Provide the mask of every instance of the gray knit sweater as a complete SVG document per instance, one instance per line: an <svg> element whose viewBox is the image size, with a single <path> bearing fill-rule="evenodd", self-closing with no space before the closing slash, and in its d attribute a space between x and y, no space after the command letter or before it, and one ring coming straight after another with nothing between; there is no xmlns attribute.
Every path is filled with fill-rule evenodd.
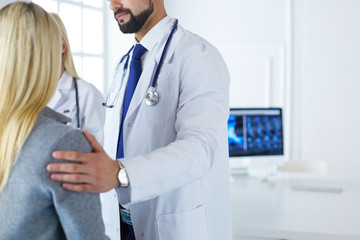
<svg viewBox="0 0 360 240"><path fill-rule="evenodd" d="M0 194L0 240L55 240L59 239L94 240L108 239L105 235L104 225L102 221L100 199L98 194L70 192L62 188L60 183L50 180L50 174L45 170L47 163L60 161L53 159L51 155L54 150L75 150L83 152L90 152L91 148L81 132L63 124L68 122L68 118L46 107L40 114L36 124L25 144L12 170L8 183Z"/></svg>

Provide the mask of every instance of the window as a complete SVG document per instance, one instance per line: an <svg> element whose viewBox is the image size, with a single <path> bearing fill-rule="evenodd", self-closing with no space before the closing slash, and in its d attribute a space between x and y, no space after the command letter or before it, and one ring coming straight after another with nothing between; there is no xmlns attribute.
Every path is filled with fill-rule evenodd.
<svg viewBox="0 0 360 240"><path fill-rule="evenodd" d="M104 70L104 58L105 60L104 41L105 32L104 27L104 19L105 1L99 0L33 0L33 2L43 7L47 11L59 14L66 27L76 69L80 77L96 86L101 92L104 92L104 81L105 77Z"/></svg>

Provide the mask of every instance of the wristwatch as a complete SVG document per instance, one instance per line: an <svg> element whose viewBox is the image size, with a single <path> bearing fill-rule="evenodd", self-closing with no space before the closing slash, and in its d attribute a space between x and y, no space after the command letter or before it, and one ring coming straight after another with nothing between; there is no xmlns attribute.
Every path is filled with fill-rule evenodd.
<svg viewBox="0 0 360 240"><path fill-rule="evenodd" d="M118 180L120 184L120 187L128 187L129 185L129 181L125 168L122 163L118 160L116 160L120 168L120 169L118 173Z"/></svg>

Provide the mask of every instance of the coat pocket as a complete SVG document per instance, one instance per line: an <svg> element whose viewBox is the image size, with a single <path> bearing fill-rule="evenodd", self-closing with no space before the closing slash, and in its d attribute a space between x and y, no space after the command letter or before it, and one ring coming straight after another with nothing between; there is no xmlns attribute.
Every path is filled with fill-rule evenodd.
<svg viewBox="0 0 360 240"><path fill-rule="evenodd" d="M157 220L159 235L159 240L194 240L192 239L201 240L210 240L209 236L207 220L205 208L203 205L196 208L185 212L170 214L158 215Z"/></svg>

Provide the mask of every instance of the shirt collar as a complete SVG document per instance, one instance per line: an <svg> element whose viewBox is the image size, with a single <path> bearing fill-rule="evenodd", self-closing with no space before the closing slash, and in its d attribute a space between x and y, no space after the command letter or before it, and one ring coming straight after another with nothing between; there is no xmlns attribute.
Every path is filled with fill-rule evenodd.
<svg viewBox="0 0 360 240"><path fill-rule="evenodd" d="M59 81L58 85L58 89L60 90L71 89L72 87L72 76L68 73L65 71L64 71Z"/></svg>
<svg viewBox="0 0 360 240"><path fill-rule="evenodd" d="M143 38L140 43L141 43L141 45L145 47L149 52L153 50L153 49L156 45L162 36L164 31L165 30L167 25L171 20L172 19L168 16L166 16L153 27Z"/></svg>

